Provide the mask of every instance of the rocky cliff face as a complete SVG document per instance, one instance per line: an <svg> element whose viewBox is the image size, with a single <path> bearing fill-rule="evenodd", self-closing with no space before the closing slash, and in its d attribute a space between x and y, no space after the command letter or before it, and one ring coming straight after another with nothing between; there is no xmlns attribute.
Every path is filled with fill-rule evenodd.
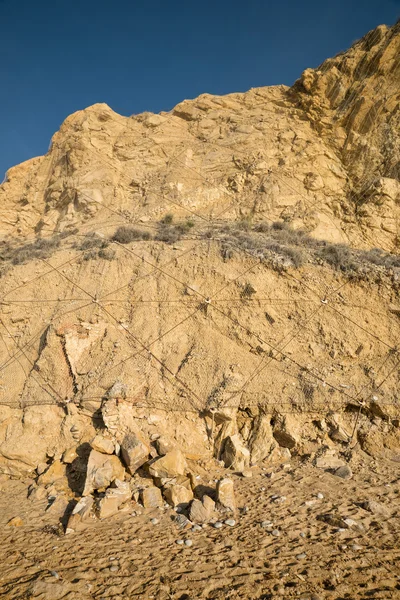
<svg viewBox="0 0 400 600"><path fill-rule="evenodd" d="M343 447L357 439L366 452L393 455L399 443L398 368L399 305L398 208L400 197L399 168L400 24L391 28L379 27L342 54L303 74L292 88L280 86L220 97L205 94L192 101L184 101L168 113L119 116L106 105L96 105L68 117L53 139L47 156L33 159L10 170L0 192L2 246L0 380L0 470L13 473L30 471L91 439L104 425L102 411L116 385L120 391L118 397L145 436L167 435L193 456L223 456L228 438L230 458L243 447L255 463L282 447L312 455L320 446Z"/></svg>

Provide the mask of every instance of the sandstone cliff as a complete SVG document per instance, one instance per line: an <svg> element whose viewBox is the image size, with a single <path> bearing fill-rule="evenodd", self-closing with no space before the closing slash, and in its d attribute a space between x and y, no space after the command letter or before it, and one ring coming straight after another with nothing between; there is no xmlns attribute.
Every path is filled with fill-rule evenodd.
<svg viewBox="0 0 400 600"><path fill-rule="evenodd" d="M400 26L378 27L346 52L322 64L317 70L306 70L292 88L277 86L217 97L206 94L178 105L169 113L135 115L126 119L101 103L69 116L54 136L48 153L11 169L0 189L1 257L0 469L12 473L28 471L91 439L102 424L100 411L114 385L123 386L123 399L145 434L173 436L186 452L198 456L221 453L227 437L239 436L256 461L267 457L277 444L304 452L314 452L321 445L347 444L354 432L364 451L391 454L399 443L398 372L399 301L398 216L399 204Z"/></svg>

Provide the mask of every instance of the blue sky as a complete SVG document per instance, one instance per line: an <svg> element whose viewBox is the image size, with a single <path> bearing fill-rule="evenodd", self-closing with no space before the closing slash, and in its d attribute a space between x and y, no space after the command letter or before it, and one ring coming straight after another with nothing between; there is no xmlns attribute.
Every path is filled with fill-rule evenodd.
<svg viewBox="0 0 400 600"><path fill-rule="evenodd" d="M0 0L0 67L1 77L0 100L0 180L7 169L17 163L46 152L52 135L68 114L97 102L105 102L120 114L129 115L147 110L156 112L170 109L184 98L192 98L204 92L219 94L246 90L252 87L282 83L291 84L305 68L317 66L326 58L344 49L371 29L382 23L393 24L400 15L400 0L282 0L278 1L258 0L172 0L168 1L152 0Z"/></svg>

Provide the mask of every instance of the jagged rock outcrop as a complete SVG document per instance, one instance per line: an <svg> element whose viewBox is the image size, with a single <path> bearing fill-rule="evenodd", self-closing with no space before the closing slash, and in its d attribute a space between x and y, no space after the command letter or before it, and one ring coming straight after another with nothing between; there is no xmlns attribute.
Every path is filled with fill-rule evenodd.
<svg viewBox="0 0 400 600"><path fill-rule="evenodd" d="M120 116L101 103L69 116L55 135L48 153L11 169L0 189L1 278L0 415L0 471L12 475L37 473L61 459L81 474L90 442L95 444L88 462L101 453L101 461L123 461L131 475L149 460L150 475L160 478L187 474L187 462L212 456L239 470L279 454L281 448L309 455L315 447L341 448L357 440L364 452L394 457L399 446L398 360L400 259L398 255L399 165L400 23L391 28L379 27L342 54L303 74L293 87L277 86L217 97L207 94L179 104L169 113ZM173 453L183 452L173 476L167 463ZM102 490L123 472L106 476Z"/></svg>

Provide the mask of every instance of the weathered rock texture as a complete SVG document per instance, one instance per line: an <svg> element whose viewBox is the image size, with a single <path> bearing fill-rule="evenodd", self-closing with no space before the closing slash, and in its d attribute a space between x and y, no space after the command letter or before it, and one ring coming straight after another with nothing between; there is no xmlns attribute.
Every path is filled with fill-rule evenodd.
<svg viewBox="0 0 400 600"><path fill-rule="evenodd" d="M232 453L232 439L242 445L240 468L265 460L279 445L293 452L309 452L309 447L335 447L352 442L352 433L366 452L392 457L399 449L398 342L400 332L399 270L398 247L400 143L400 23L391 28L380 26L342 54L305 73L291 88L279 86L216 97L206 94L178 105L169 113L135 115L126 119L100 103L68 117L54 137L48 153L11 169L0 191L1 275L0 470L9 474L27 473L61 458L64 452L82 449L106 428L115 449L132 473L157 446L124 444L136 430L146 439L167 438L191 459L213 454L220 459ZM153 462L161 466L171 452L165 447L166 456Z"/></svg>

